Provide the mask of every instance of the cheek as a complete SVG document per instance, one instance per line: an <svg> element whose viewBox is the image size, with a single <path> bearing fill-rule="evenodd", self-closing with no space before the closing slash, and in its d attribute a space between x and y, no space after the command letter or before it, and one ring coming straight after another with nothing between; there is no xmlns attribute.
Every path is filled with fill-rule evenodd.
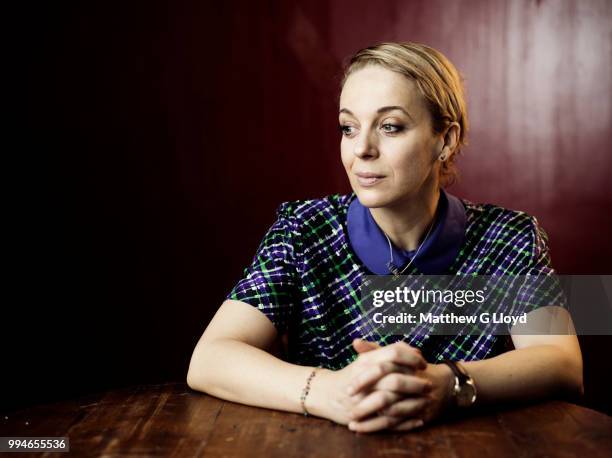
<svg viewBox="0 0 612 458"><path fill-rule="evenodd" d="M392 151L385 155L385 162L395 175L401 176L406 174L410 169L414 159L413 155L409 152L405 150L398 150Z"/></svg>
<svg viewBox="0 0 612 458"><path fill-rule="evenodd" d="M432 163L430 147L423 142L419 142L413 141L406 145L399 146L392 151L387 155L388 163L394 174L398 179L405 180L410 180L417 176L430 173L431 163Z"/></svg>
<svg viewBox="0 0 612 458"><path fill-rule="evenodd" d="M347 147L342 145L341 146L341 160L343 164L344 167L348 170L350 170L353 161L354 155L349 152Z"/></svg>
<svg viewBox="0 0 612 458"><path fill-rule="evenodd" d="M389 167L392 172L394 180L397 184L404 183L413 183L417 177L425 172L423 165L419 157L404 155L396 155L389 163Z"/></svg>

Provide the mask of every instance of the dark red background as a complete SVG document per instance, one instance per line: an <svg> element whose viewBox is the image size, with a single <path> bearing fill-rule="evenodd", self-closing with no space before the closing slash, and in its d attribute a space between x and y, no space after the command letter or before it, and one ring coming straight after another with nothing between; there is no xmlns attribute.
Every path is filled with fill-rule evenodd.
<svg viewBox="0 0 612 458"><path fill-rule="evenodd" d="M554 266L563 274L609 274L612 196L608 184L612 163L609 141L612 131L612 4L606 0L568 1L299 1L290 0L191 2L75 2L32 7L21 12L13 44L28 89L19 106L26 112L18 151L26 175L16 193L24 199L15 220L24 222L14 270L21 279L19 296L9 307L17 317L9 324L2 404L10 408L133 383L184 379L192 349L207 323L250 259L281 201L349 191L340 162L337 126L337 92L342 60L361 47L386 40L424 42L446 53L465 77L472 125L469 145L460 163L463 180L449 191L470 200L490 202L535 214L549 234ZM610 412L610 397L602 377L611 337L582 337L587 379L586 404Z"/></svg>

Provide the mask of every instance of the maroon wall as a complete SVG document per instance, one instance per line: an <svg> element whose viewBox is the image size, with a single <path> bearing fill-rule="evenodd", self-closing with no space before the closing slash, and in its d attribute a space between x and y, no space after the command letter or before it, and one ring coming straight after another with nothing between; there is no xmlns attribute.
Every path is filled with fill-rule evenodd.
<svg viewBox="0 0 612 458"><path fill-rule="evenodd" d="M24 265L39 288L16 309L22 319L35 312L36 319L14 327L13 341L19 344L7 356L15 367L8 384L15 396L3 401L8 405L24 404L130 383L184 378L193 345L250 258L281 201L348 191L340 162L336 98L342 60L358 48L385 40L417 40L442 50L465 76L472 124L470 142L460 163L464 180L450 191L475 201L489 201L536 215L549 234L554 264L563 273L609 273L612 195L606 183L612 162L607 140L612 133L611 3L606 1L364 1L226 1L217 5L193 0L185 2L74 2L21 13L20 45L27 56L28 87L25 155L36 150L53 179L44 192L24 191L29 215L37 224L28 225L26 255L35 261ZM584 339L590 405L609 410L610 398L598 392L596 363L610 339ZM68 362L59 373L53 359L60 353ZM41 387L36 378L38 373L56 373ZM26 362L38 359L37 370Z"/></svg>

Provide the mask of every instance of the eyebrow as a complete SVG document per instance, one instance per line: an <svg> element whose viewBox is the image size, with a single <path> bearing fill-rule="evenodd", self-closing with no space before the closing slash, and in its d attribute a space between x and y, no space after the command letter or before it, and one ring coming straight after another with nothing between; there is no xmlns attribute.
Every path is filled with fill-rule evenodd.
<svg viewBox="0 0 612 458"><path fill-rule="evenodd" d="M399 106L386 106L378 109L377 112L378 114L383 113L390 111L397 110L401 111L408 116L412 121L412 117L403 107ZM339 113L346 113L352 116L354 116L354 114L349 110L345 108L341 108L343 109L340 109Z"/></svg>

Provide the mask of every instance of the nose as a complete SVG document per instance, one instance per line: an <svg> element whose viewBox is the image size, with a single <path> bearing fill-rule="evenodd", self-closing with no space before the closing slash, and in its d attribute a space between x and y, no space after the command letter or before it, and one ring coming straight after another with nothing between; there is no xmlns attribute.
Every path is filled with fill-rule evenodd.
<svg viewBox="0 0 612 458"><path fill-rule="evenodd" d="M378 154L378 150L377 141L375 137L375 133L372 133L368 131L364 131L357 139L354 148L354 155L362 159L373 157L376 157Z"/></svg>

